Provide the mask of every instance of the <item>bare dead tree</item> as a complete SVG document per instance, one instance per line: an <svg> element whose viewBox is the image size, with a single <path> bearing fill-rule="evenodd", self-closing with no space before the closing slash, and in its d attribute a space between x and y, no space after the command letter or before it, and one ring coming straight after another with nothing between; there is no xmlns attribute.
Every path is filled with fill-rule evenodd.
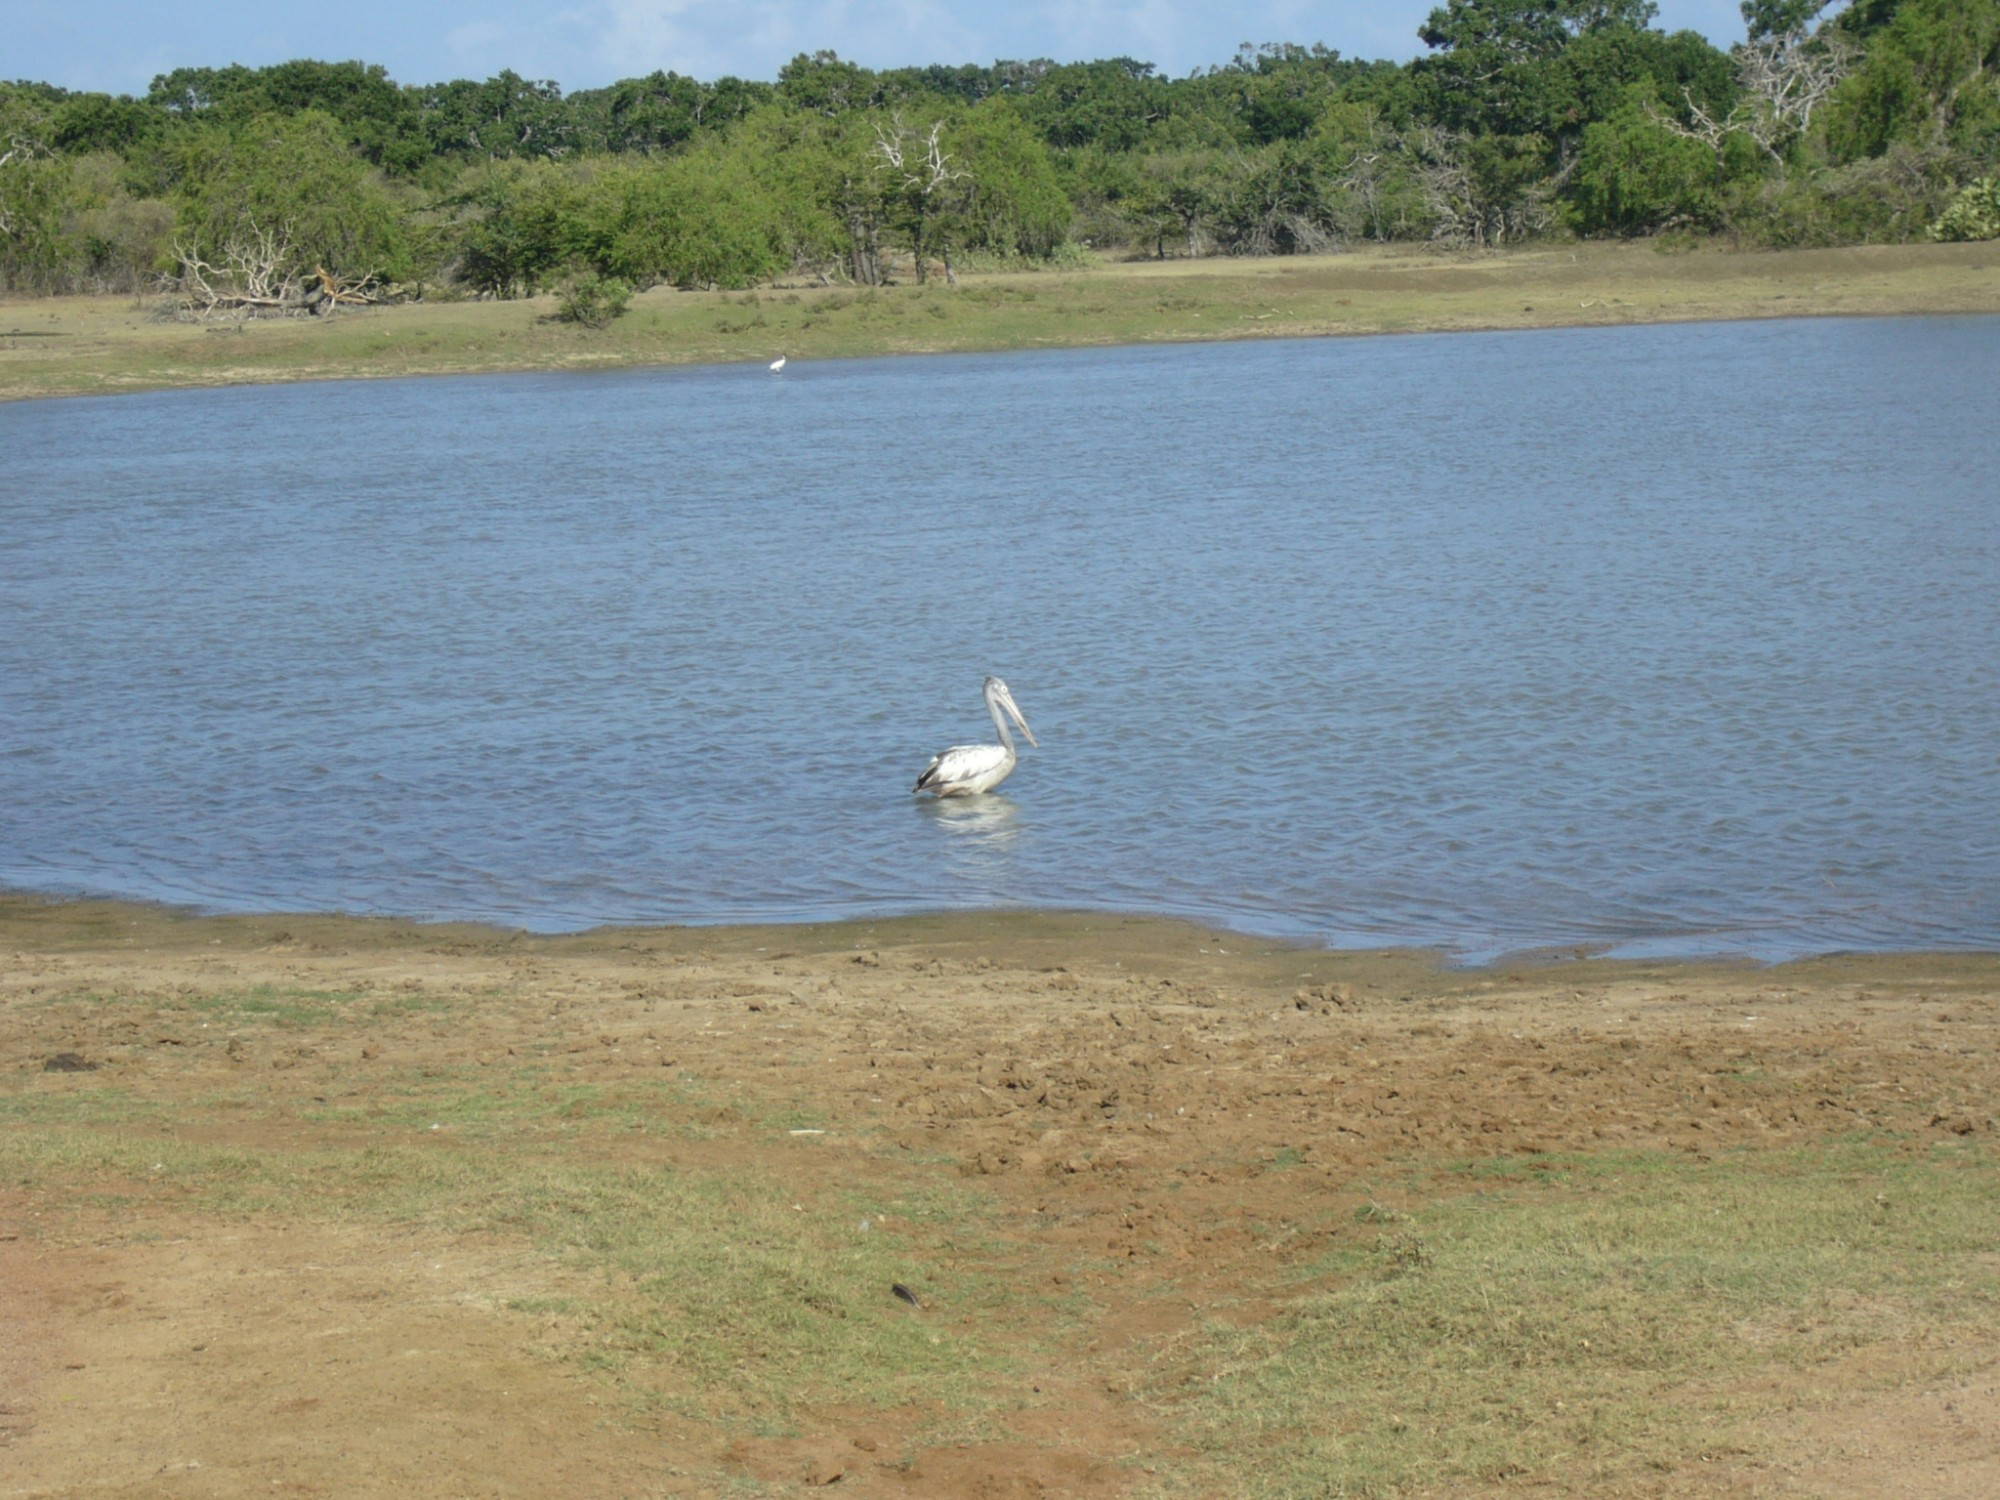
<svg viewBox="0 0 2000 1500"><path fill-rule="evenodd" d="M1801 29L1740 44L1732 50L1741 95L1726 116L1718 118L1683 87L1688 116L1685 122L1656 108L1650 112L1654 121L1677 135L1704 143L1721 162L1729 136L1740 133L1766 153L1783 172L1785 148L1805 132L1814 114L1850 70L1856 53L1852 43L1827 27L1814 34Z"/></svg>
<svg viewBox="0 0 2000 1500"><path fill-rule="evenodd" d="M327 315L344 305L363 305L378 301L376 274L343 278L318 265L309 277L293 269L293 250L287 228L265 228L252 223L221 247L215 260L205 258L198 247L176 241L175 256L180 268L176 278L182 315L201 321L225 315L244 316L283 314Z"/></svg>
<svg viewBox="0 0 2000 1500"><path fill-rule="evenodd" d="M1484 219L1476 212L1471 174L1461 155L1462 138L1439 127L1422 126L1411 132L1407 142L1417 165L1417 182L1432 224L1432 240L1454 248L1465 248L1485 242Z"/></svg>
<svg viewBox="0 0 2000 1500"><path fill-rule="evenodd" d="M1802 32L1745 44L1737 50L1738 79L1753 102L1762 132L1752 129L1752 138L1775 156L1774 146L1805 132L1813 115L1851 68L1856 49L1842 34L1823 28L1816 36L1808 37Z"/></svg>
<svg viewBox="0 0 2000 1500"><path fill-rule="evenodd" d="M1369 236L1378 241L1385 239L1382 210L1384 185L1387 173L1384 150L1357 151L1335 181L1335 185L1354 200L1368 228Z"/></svg>
<svg viewBox="0 0 2000 1500"><path fill-rule="evenodd" d="M1285 254L1322 254L1342 249L1344 241L1338 229L1313 214L1281 202L1267 202L1251 214L1229 246L1229 253L1236 255L1261 256Z"/></svg>
<svg viewBox="0 0 2000 1500"><path fill-rule="evenodd" d="M1555 170L1527 187L1510 207L1510 226L1515 238L1528 238L1548 233L1559 221L1559 198L1577 168L1581 158L1568 144L1559 147L1559 161Z"/></svg>
<svg viewBox="0 0 2000 1500"><path fill-rule="evenodd" d="M17 165L24 168L29 161L50 154L40 142L17 132L10 132L6 139L6 149L0 152L0 172ZM0 192L0 235L12 235L15 230L14 213L6 195Z"/></svg>
<svg viewBox="0 0 2000 1500"><path fill-rule="evenodd" d="M204 256L199 246L176 241L174 249L179 268L178 279L182 311L200 320L228 313L246 314L258 311L279 311L298 305L302 297L297 279L286 269L292 250L288 231L252 225L221 247L214 262Z"/></svg>
<svg viewBox="0 0 2000 1500"><path fill-rule="evenodd" d="M1417 167L1417 181L1432 223L1432 241L1453 248L1482 248L1529 236L1548 226L1550 193L1544 185L1511 199L1498 199L1484 189L1463 155L1465 137L1439 127L1419 127L1406 138Z"/></svg>
<svg viewBox="0 0 2000 1500"><path fill-rule="evenodd" d="M1331 183L1349 200L1358 215L1357 231L1377 241L1387 240L1390 195L1399 159L1406 162L1410 151L1400 132L1386 124L1372 108L1367 111L1365 142L1358 143Z"/></svg>
<svg viewBox="0 0 2000 1500"><path fill-rule="evenodd" d="M1402 139L1416 165L1418 185L1432 222L1432 240L1454 248L1492 247L1546 233L1556 221L1556 198L1575 169L1576 158L1566 157L1554 172L1531 182L1482 182L1464 158L1465 136L1436 127L1419 127Z"/></svg>
<svg viewBox="0 0 2000 1500"><path fill-rule="evenodd" d="M937 223L949 205L955 184L972 178L968 171L951 165L951 155L942 148L943 120L935 121L923 135L905 123L900 111L896 111L887 129L879 122L875 124L876 143L872 151L877 169L889 175L905 205L919 283L926 282L928 253L933 239L937 239L949 284L957 284L948 239L937 236Z"/></svg>

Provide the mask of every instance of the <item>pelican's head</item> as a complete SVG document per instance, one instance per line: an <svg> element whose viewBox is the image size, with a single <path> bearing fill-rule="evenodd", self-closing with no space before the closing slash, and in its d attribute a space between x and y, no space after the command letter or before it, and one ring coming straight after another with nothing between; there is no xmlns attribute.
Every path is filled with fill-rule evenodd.
<svg viewBox="0 0 2000 1500"><path fill-rule="evenodd" d="M985 679L984 691L987 702L1002 709L1026 737L1030 744L1039 748L1038 742L1014 700L1008 685L999 676L989 676Z"/></svg>

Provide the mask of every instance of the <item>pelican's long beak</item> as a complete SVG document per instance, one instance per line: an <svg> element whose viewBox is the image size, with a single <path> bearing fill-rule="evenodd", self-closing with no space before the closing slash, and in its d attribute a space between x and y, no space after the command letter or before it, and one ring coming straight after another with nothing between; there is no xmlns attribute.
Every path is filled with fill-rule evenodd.
<svg viewBox="0 0 2000 1500"><path fill-rule="evenodd" d="M1009 692L1003 699L1003 705L1011 719L1026 737L1031 745L1039 748L1038 742L1021 712L1013 701Z"/></svg>

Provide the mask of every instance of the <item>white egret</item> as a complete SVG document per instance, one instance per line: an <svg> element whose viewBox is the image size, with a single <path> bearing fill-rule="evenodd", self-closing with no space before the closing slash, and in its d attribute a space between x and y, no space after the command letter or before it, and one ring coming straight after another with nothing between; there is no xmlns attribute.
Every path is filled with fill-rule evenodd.
<svg viewBox="0 0 2000 1500"><path fill-rule="evenodd" d="M787 359L785 355L780 355L777 359L770 364L769 369L774 373L782 372L786 365Z"/></svg>
<svg viewBox="0 0 2000 1500"><path fill-rule="evenodd" d="M979 794L993 789L1011 773L1018 759L1006 718L1011 718L1032 745L1039 745L1004 681L996 676L988 676L984 683L984 698L1000 738L1000 744L965 745L952 747L933 757L913 788L917 792L929 791L940 797Z"/></svg>

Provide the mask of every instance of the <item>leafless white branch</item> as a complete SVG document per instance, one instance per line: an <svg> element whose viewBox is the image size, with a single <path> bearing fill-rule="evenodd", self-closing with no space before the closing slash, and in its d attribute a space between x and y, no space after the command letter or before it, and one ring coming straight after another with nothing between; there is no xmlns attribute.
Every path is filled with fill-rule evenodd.
<svg viewBox="0 0 2000 1500"><path fill-rule="evenodd" d="M950 155L941 148L944 121L935 121L921 138L907 126L899 112L892 115L890 129L875 123L876 144L873 153L878 159L878 166L896 174L906 186L927 196L951 182L969 178L969 172L950 165Z"/></svg>
<svg viewBox="0 0 2000 1500"><path fill-rule="evenodd" d="M1732 50L1741 95L1726 117L1718 118L1683 88L1689 119L1685 122L1656 109L1651 112L1655 122L1674 133L1706 144L1720 162L1730 135L1741 133L1782 167L1784 149L1807 130L1812 117L1852 66L1855 54L1851 42L1824 27L1814 36L1801 31L1740 44Z"/></svg>
<svg viewBox="0 0 2000 1500"><path fill-rule="evenodd" d="M40 142L16 132L10 132L7 138L7 149L0 153L0 171L17 162L23 163L48 153ZM0 235L10 234L14 231L13 215L4 195L0 195Z"/></svg>

